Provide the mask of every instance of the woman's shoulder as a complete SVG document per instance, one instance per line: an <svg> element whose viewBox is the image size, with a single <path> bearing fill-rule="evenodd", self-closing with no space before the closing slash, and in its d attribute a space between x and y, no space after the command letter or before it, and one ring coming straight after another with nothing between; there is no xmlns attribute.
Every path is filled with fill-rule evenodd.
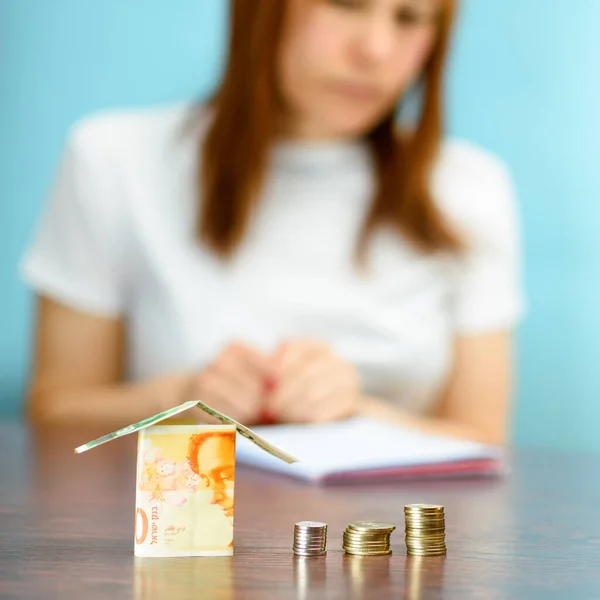
<svg viewBox="0 0 600 600"><path fill-rule="evenodd" d="M434 175L437 179L442 180L446 185L461 186L467 188L473 186L477 186L487 183L496 183L500 179L511 179L507 163L498 155L486 148L476 143L463 139L454 138L445 140L441 147Z"/></svg>
<svg viewBox="0 0 600 600"><path fill-rule="evenodd" d="M461 139L448 139L443 144L433 174L432 183L433 193L441 209L461 224L469 228L487 229L486 224L491 227L516 220L516 193L511 172L506 162L497 154L473 142Z"/></svg>
<svg viewBox="0 0 600 600"><path fill-rule="evenodd" d="M69 129L66 142L73 152L88 154L119 154L131 157L159 150L166 144L185 139L191 131L203 124L208 119L208 111L204 105L187 102L181 102L170 104L131 108L107 109L88 114L76 120Z"/></svg>

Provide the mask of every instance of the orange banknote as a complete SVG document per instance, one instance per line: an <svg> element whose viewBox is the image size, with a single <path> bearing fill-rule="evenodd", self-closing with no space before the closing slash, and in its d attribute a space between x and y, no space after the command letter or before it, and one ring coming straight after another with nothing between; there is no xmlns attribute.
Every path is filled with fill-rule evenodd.
<svg viewBox="0 0 600 600"><path fill-rule="evenodd" d="M144 557L223 556L233 555L233 531L236 426L232 425L158 425L139 431L136 488L135 538L134 555Z"/></svg>

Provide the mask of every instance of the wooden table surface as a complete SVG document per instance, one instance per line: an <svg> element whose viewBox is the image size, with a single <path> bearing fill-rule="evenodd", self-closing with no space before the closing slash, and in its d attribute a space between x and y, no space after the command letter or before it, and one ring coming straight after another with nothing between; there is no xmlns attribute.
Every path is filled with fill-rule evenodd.
<svg viewBox="0 0 600 600"><path fill-rule="evenodd" d="M133 555L133 522L136 436L119 439L80 456L73 453L74 447L105 432L64 430L34 431L16 423L0 423L0 599L165 599L338 599L361 598L377 600L388 598L429 599L536 599L553 600L600 599L600 457L514 451L512 472L507 478L370 484L319 487L240 467L236 479L236 525L234 558L137 559ZM448 554L445 558L416 559L405 555L403 505L414 502L438 502L446 506ZM361 557L345 556L340 546L343 529L351 520L386 520L397 524L391 557ZM298 520L323 520L329 524L328 556L301 560L291 553L293 525Z"/></svg>

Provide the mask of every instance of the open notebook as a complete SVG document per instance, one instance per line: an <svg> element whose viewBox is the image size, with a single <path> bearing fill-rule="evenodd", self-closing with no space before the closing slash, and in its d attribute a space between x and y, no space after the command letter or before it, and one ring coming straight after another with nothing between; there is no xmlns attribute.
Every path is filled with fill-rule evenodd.
<svg viewBox="0 0 600 600"><path fill-rule="evenodd" d="M504 471L503 453L501 449L467 441L425 434L393 424L362 417L324 425L280 425L256 427L255 431L277 446L298 458L300 463L287 464L262 451L246 439L238 437L237 448L237 462L316 482L332 482L350 480L390 478L436 477L462 475L494 474Z"/></svg>

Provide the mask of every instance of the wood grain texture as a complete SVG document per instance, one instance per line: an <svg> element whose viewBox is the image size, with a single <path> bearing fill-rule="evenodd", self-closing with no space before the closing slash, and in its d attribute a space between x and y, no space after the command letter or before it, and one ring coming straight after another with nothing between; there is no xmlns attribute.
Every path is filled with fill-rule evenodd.
<svg viewBox="0 0 600 600"><path fill-rule="evenodd" d="M236 542L234 558L138 559L133 556L133 524L136 436L120 439L79 456L73 453L74 447L105 432L64 430L34 431L18 424L0 423L0 599L112 599L116 600L195 599L374 599L534 599L555 600L600 599L600 458L591 456L514 452L513 473L504 479L471 479L319 487L239 467L236 482ZM403 505L412 502L437 502L446 506L448 557L421 559L406 557L402 531L404 527ZM392 536L394 553L389 557L353 557L344 555L340 543L346 523L360 518L395 522L399 528ZM328 556L310 559L295 558L291 551L293 524L299 520L323 520L329 524Z"/></svg>

